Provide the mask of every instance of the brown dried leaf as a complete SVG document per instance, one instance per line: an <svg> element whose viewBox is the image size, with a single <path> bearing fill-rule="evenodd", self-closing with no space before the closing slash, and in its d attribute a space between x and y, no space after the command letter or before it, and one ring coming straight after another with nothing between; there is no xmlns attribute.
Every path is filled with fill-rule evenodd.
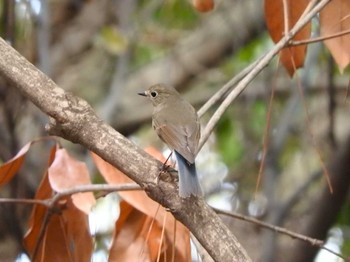
<svg viewBox="0 0 350 262"><path fill-rule="evenodd" d="M115 230L111 247L109 254L109 261L151 261L148 252L144 249L145 245L145 240L140 233L141 233L143 227L147 216L136 209L123 200L120 208L120 218L116 222Z"/></svg>
<svg viewBox="0 0 350 262"><path fill-rule="evenodd" d="M343 31L350 30L350 1L346 0L333 0L321 10L320 15L320 29L322 37L333 35ZM339 67L341 72L349 65L350 61L350 34L345 35L330 39L324 41L326 46L329 50Z"/></svg>
<svg viewBox="0 0 350 262"><path fill-rule="evenodd" d="M165 230L165 234L170 243L169 247L173 245L174 234L176 235L175 244L175 253L176 261L191 261L190 244L190 238L188 229L180 223L175 220L175 218L156 202L151 199L142 191L132 191L126 192L119 192L122 198L130 205L138 210L141 215L147 215L147 220L145 217L144 221L150 221L149 219L155 219L154 227L160 227L163 225L164 219L166 219ZM133 182L121 172L95 154L92 153L92 157L98 169L109 184L123 184ZM156 149L151 147L144 150L156 158L164 163L165 159L161 153ZM119 220L124 221L128 219L128 212L133 212L125 208L121 208L121 212ZM151 252L151 256L153 257L155 248L148 241L149 248L147 252ZM117 228L122 227L122 222L117 222ZM172 249L167 250L167 255L172 255ZM149 226L147 223L146 227L148 231ZM173 226L175 222L177 226Z"/></svg>
<svg viewBox="0 0 350 262"><path fill-rule="evenodd" d="M64 209L59 212L53 213L48 213L48 208L40 205L34 206L29 223L29 229L24 238L24 245L28 253L32 257L37 244L38 246L36 261L90 261L92 252L92 239L89 233L89 229L87 216L74 206L70 198L65 199L67 200L61 202L65 203L65 206L56 207ZM47 199L51 197L53 193L48 177L48 172L46 172L36 192L35 199ZM51 151L49 162L50 165L55 159L56 145Z"/></svg>
<svg viewBox="0 0 350 262"><path fill-rule="evenodd" d="M91 184L88 170L84 162L78 161L70 156L65 149L59 149L56 153L55 159L50 167L48 171L49 175L49 180L52 188L57 192L61 192L65 190L73 188L80 185L87 185ZM79 209L88 214L96 202L94 195L90 192L86 192L84 193L77 193L72 195L73 202Z"/></svg>
<svg viewBox="0 0 350 262"><path fill-rule="evenodd" d="M24 245L28 253L32 255L34 251L39 234L42 224L39 222L44 221L45 215L47 211L47 207L40 205L34 205L29 222L29 228L24 238ZM37 190L35 195L35 199L41 200L48 199L54 194L50 186L48 179L47 170ZM51 150L49 161L49 166L53 162L56 152L57 146L53 146Z"/></svg>
<svg viewBox="0 0 350 262"><path fill-rule="evenodd" d="M52 214L48 216L47 209L43 212L38 212L34 214L31 221L33 230L29 231L24 240L25 246L30 255L33 256L35 246L38 245L38 251L36 261L90 261L92 253L93 247L92 239L90 235L87 215L76 208L71 199L67 197L67 201L62 212ZM40 234L44 234L41 240L40 242ZM44 229L43 233L40 232Z"/></svg>
<svg viewBox="0 0 350 262"><path fill-rule="evenodd" d="M28 143L18 152L16 156L9 160L7 162L0 166L0 186L5 184L10 181L13 177L18 171L22 165L24 161L26 153L27 153L33 143L33 141Z"/></svg>
<svg viewBox="0 0 350 262"><path fill-rule="evenodd" d="M11 180L21 167L25 159L25 157L31 146L35 143L45 140L49 140L57 142L55 141L57 140L53 137L47 136L49 137L42 137L38 139L32 141L28 143L20 149L20 151L11 159L6 162L0 166L0 186L4 185L5 184Z"/></svg>
<svg viewBox="0 0 350 262"><path fill-rule="evenodd" d="M158 208L159 204L155 202L147 196L144 191L124 191L122 192L118 192L123 199L136 208L149 216L154 216ZM98 156L96 154L92 153L93 160L101 174L107 182L109 184L120 184L131 183L134 182L120 171L105 161ZM164 157L157 150L153 149L148 149L151 150L157 151L162 158L160 161L165 161Z"/></svg>
<svg viewBox="0 0 350 262"><path fill-rule="evenodd" d="M160 261L173 261L170 259L174 258L174 261L184 262L191 261L189 246L189 239L180 238L183 236L182 232L178 231L176 237L179 237L179 240L184 241L184 247L187 252L187 257L183 257L182 253L176 246L174 257L172 253L173 241L173 235L169 236L166 234L162 236L163 226L165 226L165 233L168 226L173 227L174 220L170 214L167 215L167 218L162 224L157 223L152 217L147 216L131 206L127 202L123 201L121 203L121 213L120 217L116 223L113 239L109 255L109 261L156 261L160 251ZM168 220L166 220L170 218L170 224Z"/></svg>
<svg viewBox="0 0 350 262"><path fill-rule="evenodd" d="M90 262L93 250L93 240L90 234L88 217L86 213L77 208L75 202L68 199L67 208L63 210L61 223L63 223L65 231L66 239L66 244L69 248L69 251L74 260L71 261L83 261ZM52 241L55 242L54 235ZM60 259L59 261L65 261Z"/></svg>
<svg viewBox="0 0 350 262"><path fill-rule="evenodd" d="M46 226L41 243L39 243L39 247L38 252L35 258L35 261L47 261L52 262L61 260L66 261L73 261L70 255L64 233L64 229L59 215L55 214L50 217L50 218ZM44 226L44 220L37 220L36 223L39 223L40 226ZM39 235L33 237L38 241Z"/></svg>
<svg viewBox="0 0 350 262"><path fill-rule="evenodd" d="M284 36L285 30L285 20L283 8L283 0L265 0L264 6L265 12L265 18L269 34L274 42L276 43ZM285 48L280 51L280 60L286 69L290 76L294 76L293 75L296 69L303 66L306 53L307 45L299 45L301 46L289 47ZM303 13L309 2L309 0L300 0L296 1L292 0L286 0L287 4L288 16L288 30L290 30L295 24ZM296 41L308 39L310 37L311 29L311 23L309 22L306 26L295 35L292 40Z"/></svg>

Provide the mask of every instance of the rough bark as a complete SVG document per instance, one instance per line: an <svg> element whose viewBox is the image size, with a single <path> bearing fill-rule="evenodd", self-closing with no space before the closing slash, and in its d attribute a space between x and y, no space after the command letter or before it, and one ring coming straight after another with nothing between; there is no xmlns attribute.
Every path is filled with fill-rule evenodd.
<svg viewBox="0 0 350 262"><path fill-rule="evenodd" d="M46 127L50 133L60 136L75 143L81 144L115 166L140 185L150 197L171 211L176 218L190 229L193 234L213 258L216 261L251 261L246 252L229 229L225 226L221 220L203 200L194 198L183 199L179 198L175 184L161 181L157 184L155 183L161 164L119 133L99 119L87 102L66 92L29 62L2 39L0 39L0 74L13 83L14 87L50 117L50 124Z"/></svg>

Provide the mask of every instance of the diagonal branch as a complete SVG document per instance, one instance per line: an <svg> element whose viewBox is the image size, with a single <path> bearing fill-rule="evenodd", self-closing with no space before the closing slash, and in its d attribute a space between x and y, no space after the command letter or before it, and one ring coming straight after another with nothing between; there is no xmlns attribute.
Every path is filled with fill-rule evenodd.
<svg viewBox="0 0 350 262"><path fill-rule="evenodd" d="M7 44L4 40L0 39L0 74L10 81L19 91L30 100L42 111L51 117L47 130L52 134L60 136L75 143L79 143L94 152L108 162L112 164L140 185L150 197L171 211L176 218L190 229L193 234L213 258L216 261L250 261L250 259L235 237L203 199L192 198L180 199L174 184L162 181L155 183L161 164L115 130L100 120L87 102L66 92L59 87L49 78L37 69L22 56ZM302 18L280 42L275 45L239 83L230 93L213 116L200 143L204 143L223 113L232 102L246 87L253 79L273 58L281 49L287 45L294 34L302 28L304 24L312 18L323 6L331 0L321 0L318 5Z"/></svg>
<svg viewBox="0 0 350 262"><path fill-rule="evenodd" d="M245 89L254 78L260 73L283 48L287 46L295 34L303 28L324 6L328 4L332 0L322 0L312 9L311 9L309 13L304 15L286 35L277 43L274 46L266 55L262 57L253 69L248 73L246 75L228 95L221 104L211 118L206 127L199 143L199 149L201 149L204 144L207 140L214 129L219 120L226 110L231 104ZM234 78L228 83L227 89L232 85L228 84L231 82L235 84Z"/></svg>
<svg viewBox="0 0 350 262"><path fill-rule="evenodd" d="M2 39L0 39L0 74L12 82L14 87L36 105L42 111L50 117L50 123L46 128L51 134L58 135L73 142L78 143L89 149L119 169L140 185L150 197L171 211L176 218L190 229L193 234L213 258L216 261L251 261L246 252L235 237L203 199L192 198L184 199L180 198L173 183L161 181L157 184L155 182L162 164L139 148L129 140L100 120L87 102L66 92L58 86L49 78L36 68Z"/></svg>

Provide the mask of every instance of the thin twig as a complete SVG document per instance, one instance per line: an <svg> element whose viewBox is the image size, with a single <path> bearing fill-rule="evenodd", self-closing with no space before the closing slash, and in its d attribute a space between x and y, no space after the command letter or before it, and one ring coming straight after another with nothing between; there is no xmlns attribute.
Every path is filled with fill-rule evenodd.
<svg viewBox="0 0 350 262"><path fill-rule="evenodd" d="M287 35L289 31L289 16L288 5L287 0L283 0L283 8L284 24L284 35Z"/></svg>
<svg viewBox="0 0 350 262"><path fill-rule="evenodd" d="M270 131L271 125L271 121L272 107L274 99L275 91L275 86L273 86L271 90L270 100L269 101L268 110L266 116L266 125L264 129L263 144L262 154L260 166L259 168L257 182L256 181L255 196L256 196L260 185L261 179L262 179L265 167L265 163L268 149L269 145Z"/></svg>
<svg viewBox="0 0 350 262"><path fill-rule="evenodd" d="M305 24L309 22L327 3L332 0L322 0L307 14L295 24L295 26L289 31L288 35L286 35L268 52L266 54L256 65L238 84L231 92L222 103L213 115L209 121L204 131L198 146L198 151L200 150L209 137L213 130L216 125L226 110L230 105L238 96L248 85L270 62L279 52L283 48L287 45L294 35L303 28Z"/></svg>
<svg viewBox="0 0 350 262"><path fill-rule="evenodd" d="M310 12L310 11L315 5L318 1L319 0L313 0L309 2L309 3L300 17L300 19L304 18L304 16Z"/></svg>
<svg viewBox="0 0 350 262"><path fill-rule="evenodd" d="M163 222L161 234L159 241L160 242L159 245L157 256L157 260L155 261L159 262L160 260L161 255L162 251L162 247L164 244L164 246L166 245L165 241L166 241L164 237L167 217L168 214L166 212L163 218Z"/></svg>
<svg viewBox="0 0 350 262"><path fill-rule="evenodd" d="M46 229L49 223L51 217L53 213L52 209L49 208L44 217L43 222L40 227L40 230L37 238L35 244L32 257L31 258L32 261L36 261L40 245L45 235Z"/></svg>
<svg viewBox="0 0 350 262"><path fill-rule="evenodd" d="M330 179L330 175L324 161L321 153L317 145L317 143L314 136L314 132L312 131L311 124L311 119L309 109L306 103L305 96L302 87L302 85L299 78L297 77L296 79L299 93L301 98L305 113L305 119L307 128L313 147L314 148L319 159L320 164L323 171L325 175L326 181L328 185L330 193L333 194L333 187Z"/></svg>
<svg viewBox="0 0 350 262"><path fill-rule="evenodd" d="M56 203L61 199L68 196L72 195L76 193L91 192L98 192L102 191L105 192L128 191L137 190L141 190L140 186L134 183L128 183L130 184L115 185L103 184L99 184L81 185L70 189L62 190L61 192L57 192L52 198L48 199L38 200L40 199L18 199L4 198L0 198L0 203L30 204L31 205L42 205L48 208L43 221L34 249L32 257L33 261L35 261L37 257L40 245L45 235L46 229L51 217L53 213L57 212Z"/></svg>
<svg viewBox="0 0 350 262"><path fill-rule="evenodd" d="M38 200L40 199L20 199L4 198L0 198L0 203L10 203L21 204L38 205L42 205L51 208L62 198L68 196L72 195L76 193L91 192L108 192L131 191L142 190L140 186L134 183L130 183L126 184L119 185L99 184L82 185L69 189L63 190L55 194L52 198L48 199Z"/></svg>
<svg viewBox="0 0 350 262"><path fill-rule="evenodd" d="M270 224L251 217L228 211L221 210L216 208L212 207L213 209L216 213L228 216L252 223L261 227L273 230L274 231L282 234L287 235L293 238L302 240L303 241L310 243L312 245L321 247L324 245L324 241L308 237L304 235L300 234L294 232L281 227Z"/></svg>
<svg viewBox="0 0 350 262"><path fill-rule="evenodd" d="M156 217L160 209L161 205L158 205L155 213L150 222L150 224L148 228L147 234L146 235L145 240L142 246L142 248L140 252L140 256L146 253L145 251L146 249L147 244L150 238L150 235L152 231L154 224L156 221Z"/></svg>
<svg viewBox="0 0 350 262"><path fill-rule="evenodd" d="M302 45L319 42L334 38L336 38L345 35L350 34L350 29L348 30L346 30L333 34L327 36L317 37L312 38L304 40L294 41L289 42L288 46L295 46Z"/></svg>
<svg viewBox="0 0 350 262"><path fill-rule="evenodd" d="M302 241L306 242L312 245L312 246L316 246L329 252L345 260L345 261L349 261L349 259L344 257L340 254L335 252L324 246L325 242L321 240L309 237L292 231L285 229L287 228L280 227L261 221L257 219L239 214L233 212L222 210L212 207L214 211L218 214L220 214L239 219L240 220L255 224L255 225L275 231L275 232L289 236L295 239L298 239Z"/></svg>
<svg viewBox="0 0 350 262"><path fill-rule="evenodd" d="M264 56L262 56L241 71L228 82L218 91L212 96L209 99L198 111L197 113L199 118L200 118L206 113L208 109L218 102L226 93L244 77L252 70L263 57Z"/></svg>
<svg viewBox="0 0 350 262"><path fill-rule="evenodd" d="M91 192L96 191L113 192L117 191L136 190L141 190L140 186L134 183L128 183L130 184L116 185L101 184L89 185L81 185L74 188L64 190L55 194L52 198L47 200L43 200L45 205L48 209L45 214L44 221L41 226L40 230L34 249L32 259L34 261L36 261L40 245L45 235L46 230L53 213L54 214L58 212L56 211L62 208L56 206L57 202L63 198L70 196L76 193ZM41 202L36 204L42 204Z"/></svg>
<svg viewBox="0 0 350 262"><path fill-rule="evenodd" d="M0 204L3 203L7 203L22 204L37 205L41 205L48 206L48 202L46 200L30 199L26 199L20 198L16 199L12 198L0 198Z"/></svg>
<svg viewBox="0 0 350 262"><path fill-rule="evenodd" d="M126 184L119 185L99 184L81 185L70 189L62 190L63 191L57 193L50 201L50 206L51 206L58 202L63 197L72 195L76 193L91 192L97 192L101 191L106 192L127 191L132 191L141 190L141 187L135 183L130 183Z"/></svg>

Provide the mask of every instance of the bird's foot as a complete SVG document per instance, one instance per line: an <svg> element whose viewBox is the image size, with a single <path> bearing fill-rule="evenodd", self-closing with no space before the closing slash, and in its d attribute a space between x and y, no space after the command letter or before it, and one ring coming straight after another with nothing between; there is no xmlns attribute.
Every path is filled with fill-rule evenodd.
<svg viewBox="0 0 350 262"><path fill-rule="evenodd" d="M161 177L162 177L162 180L168 181L172 181L176 180L177 177L176 172L177 174L177 170L174 169L173 166L169 165L167 165L164 163L160 169L160 170L156 178L156 184L158 184Z"/></svg>

